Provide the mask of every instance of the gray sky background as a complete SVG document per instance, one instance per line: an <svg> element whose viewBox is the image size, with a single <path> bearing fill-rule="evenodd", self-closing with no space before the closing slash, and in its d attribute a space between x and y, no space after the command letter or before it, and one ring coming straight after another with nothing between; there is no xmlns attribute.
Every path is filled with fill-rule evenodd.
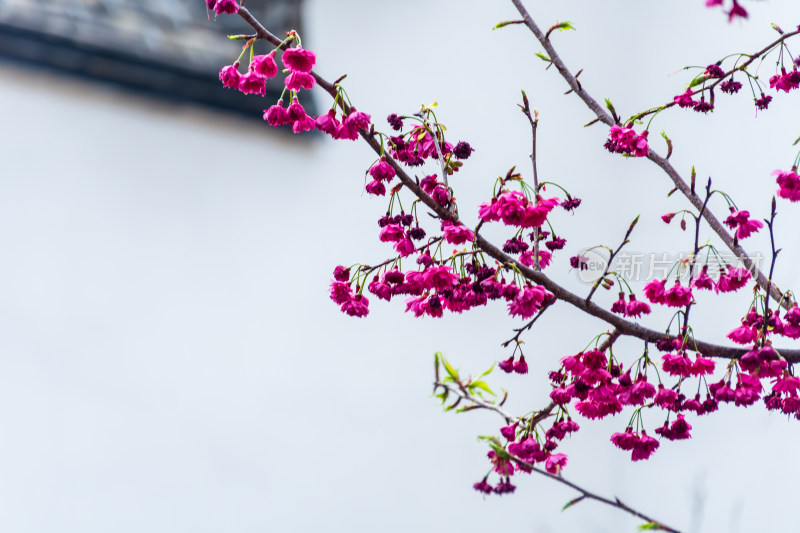
<svg viewBox="0 0 800 533"><path fill-rule="evenodd" d="M633 531L637 522L588 502L562 514L559 508L575 494L544 479L518 478L515 496L483 499L470 488L487 471L486 450L475 436L496 432L501 421L487 414L444 415L430 396L433 351L442 350L462 371L476 374L508 355L499 346L514 326L499 305L436 321L404 315L401 301L391 305L373 299L369 319L345 318L326 296L334 265L383 260L392 254L376 237L384 200L362 196L363 173L374 157L363 144L292 138L255 123L195 108L161 103L48 73L0 64L3 174L0 180L0 495L0 528L17 532L411 531ZM522 26L490 31L496 22L517 17L510 2L330 2L308 1L305 45L319 53L318 72L330 79L348 73L346 88L358 108L371 113L382 129L386 114L416 112L420 103L436 101L452 140L468 140L477 150L453 181L464 220L475 224L478 204L490 197L493 179L515 165L528 174L529 126L515 106L523 88L540 111L540 172L585 199L577 213L555 217L569 247L555 261L554 276L583 291L568 269L567 257L587 245L617 243L631 219L643 213L630 249L659 252L686 249L689 237L657 217L687 206L652 163L609 156L603 149L605 127L581 128L592 118L553 71L545 71L533 38ZM799 426L757 407L727 408L695 422L692 441L663 444L649 462L633 464L607 438L625 427L627 414L596 423L579 419L583 431L562 446L571 459L564 475L690 531L783 530L790 519L797 465L792 459ZM541 25L570 19L579 30L553 37L564 58L596 98L610 97L623 116L670 99L692 75L678 70L686 64L704 65L732 51L754 51L776 36L767 23L793 28L800 20L796 1L750 2L751 20L730 25L700 0L655 3L620 1L527 2ZM734 98L718 94L717 111L710 118L679 110L659 116L651 129L652 145L664 152L657 133L665 128L675 143L674 165L686 174L692 164L757 216L766 216L775 185L770 171L791 166L799 110L795 94L777 96L770 110L756 118L745 90ZM529 376L493 375L492 384L510 389L509 409L518 414L543 405L549 392L545 374L562 357L579 351L604 325L563 308L547 314L527 340ZM747 294L701 299L695 329L704 338L721 342L747 307ZM775 275L785 287L797 285L797 207L781 202L777 237L785 248ZM640 344L624 340L614 353L638 355ZM769 250L764 234L747 241L752 251ZM330 104L319 92L320 110ZM616 294L601 294L609 306Z"/></svg>

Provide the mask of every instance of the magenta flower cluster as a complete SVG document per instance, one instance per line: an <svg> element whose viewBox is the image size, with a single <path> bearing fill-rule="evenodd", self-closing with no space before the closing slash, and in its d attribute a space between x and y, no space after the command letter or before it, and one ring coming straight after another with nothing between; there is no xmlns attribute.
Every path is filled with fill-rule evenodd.
<svg viewBox="0 0 800 533"><path fill-rule="evenodd" d="M697 112L706 113L713 110L713 105L705 100L704 95L699 102L692 99L694 94L691 88L688 88L685 92L674 97L674 103L682 108L690 108Z"/></svg>
<svg viewBox="0 0 800 533"><path fill-rule="evenodd" d="M775 89L777 91L783 91L787 93L800 87L800 72L795 65L795 68L787 73L785 68L781 68L781 74L776 74L769 79L770 87Z"/></svg>
<svg viewBox="0 0 800 533"><path fill-rule="evenodd" d="M616 153L638 157L646 157L649 152L649 148L647 138L649 132L646 130L638 134L633 130L631 123L626 127L616 125L612 126L609 131L609 138L605 144L605 148L612 153Z"/></svg>
<svg viewBox="0 0 800 533"><path fill-rule="evenodd" d="M776 179L779 188L777 193L779 197L790 200L792 202L800 201L800 177L797 173L797 167L795 166L788 171L776 170L771 174L778 177Z"/></svg>
<svg viewBox="0 0 800 533"><path fill-rule="evenodd" d="M730 211L731 213L724 222L730 229L735 231L735 234L738 239L744 239L757 232L763 227L763 223L760 221L755 219L751 219L749 211L743 210L740 211L731 206Z"/></svg>

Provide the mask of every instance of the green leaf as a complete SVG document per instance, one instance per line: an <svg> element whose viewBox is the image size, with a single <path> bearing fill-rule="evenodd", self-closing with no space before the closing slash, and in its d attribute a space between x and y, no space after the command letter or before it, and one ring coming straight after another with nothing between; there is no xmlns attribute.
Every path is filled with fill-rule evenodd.
<svg viewBox="0 0 800 533"><path fill-rule="evenodd" d="M585 495L582 495L566 503L562 508L562 512L569 508L570 507L580 502L584 499L585 499Z"/></svg>
<svg viewBox="0 0 800 533"><path fill-rule="evenodd" d="M494 367L494 365L492 365L489 369L484 372L477 377L476 380L479 380L484 377L488 375L493 371Z"/></svg>
<svg viewBox="0 0 800 533"><path fill-rule="evenodd" d="M799 137L791 144L794 146L798 144L799 142L800 144L800 137Z"/></svg>
<svg viewBox="0 0 800 533"><path fill-rule="evenodd" d="M490 447L495 451L498 456L499 457L504 459L509 457L508 453L503 447L498 444L494 442L490 442Z"/></svg>
<svg viewBox="0 0 800 533"><path fill-rule="evenodd" d="M495 394L484 381L475 381L470 384L468 388L471 390L473 388L478 388L484 391L493 396L497 396Z"/></svg>
<svg viewBox="0 0 800 533"><path fill-rule="evenodd" d="M559 30L560 31L564 31L571 30L575 31L576 29L572 24L570 21L564 21L554 26L554 28Z"/></svg>
<svg viewBox="0 0 800 533"><path fill-rule="evenodd" d="M699 75L692 80L689 85L688 88L692 88L696 86L701 84L709 79L709 78L704 75Z"/></svg>
<svg viewBox="0 0 800 533"><path fill-rule="evenodd" d="M506 21L503 21L496 24L491 30L495 30L509 25L519 24L523 24L525 20L510 20Z"/></svg>
<svg viewBox="0 0 800 533"><path fill-rule="evenodd" d="M639 525L637 529L640 531L644 531L661 530L662 528L659 524L652 522L648 522L643 524Z"/></svg>
<svg viewBox="0 0 800 533"><path fill-rule="evenodd" d="M535 55L544 61L549 62L547 63L551 62L551 59L547 56L544 54L540 52L536 52Z"/></svg>
<svg viewBox="0 0 800 533"><path fill-rule="evenodd" d="M610 100L611 99L605 98L605 103L607 108L612 114L615 119L617 118L617 114L615 109L613 105Z"/></svg>
<svg viewBox="0 0 800 533"><path fill-rule="evenodd" d="M640 218L640 215L637 215L636 217L631 223L628 230L628 233L629 235L637 224Z"/></svg>
<svg viewBox="0 0 800 533"><path fill-rule="evenodd" d="M502 448L500 442L496 436L490 435L481 435L477 437L479 438L477 439L485 441L490 444L489 445L493 447L496 446Z"/></svg>
<svg viewBox="0 0 800 533"><path fill-rule="evenodd" d="M668 158L672 155L673 145L671 140L667 135L664 130L661 130L661 135L665 140L667 144L667 147L668 151L666 157Z"/></svg>
<svg viewBox="0 0 800 533"><path fill-rule="evenodd" d="M442 358L442 362L444 366L445 369L449 375L454 381L458 381L459 379L458 371L451 366L447 360L443 357Z"/></svg>

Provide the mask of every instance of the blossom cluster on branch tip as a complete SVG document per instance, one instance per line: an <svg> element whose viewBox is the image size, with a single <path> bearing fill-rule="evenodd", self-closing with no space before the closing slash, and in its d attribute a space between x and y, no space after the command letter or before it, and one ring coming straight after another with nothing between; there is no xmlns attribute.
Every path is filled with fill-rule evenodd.
<svg viewBox="0 0 800 533"><path fill-rule="evenodd" d="M291 126L294 133L308 132L316 128L337 138L356 139L358 135L358 129L369 127L369 116L352 109L343 124L338 122L333 111L324 117L309 116L297 98L300 90L310 90L315 86L316 80L311 72L316 62L316 53L301 47L298 40L297 46L285 49L282 54L281 60L285 68L284 90L277 103L264 110L263 119L273 127ZM251 94L265 96L267 81L275 77L279 71L276 61L277 48L264 55L254 55L255 39L251 39L244 45L242 53L235 62L222 68L219 73L219 78L225 88L238 90L244 94ZM247 72L243 74L239 71L240 61L249 49L250 56ZM233 13L237 11L222 11L229 8L230 2L218 1L213 6L217 12ZM299 39L295 31L290 33L285 43ZM290 102L288 108L284 108L284 97L288 89ZM208 1L210 9L213 2Z"/></svg>
<svg viewBox="0 0 800 533"><path fill-rule="evenodd" d="M277 75L278 69L275 59L276 50L272 50L268 55L255 55L251 57L247 73L243 75L238 71L239 61L220 70L220 79L226 88L235 88L246 94L257 94L264 96L266 92L266 82ZM282 56L282 60L289 73L284 82L286 87L295 94L304 88L308 90L314 87L316 81L310 73L316 57L313 52L298 47L285 50Z"/></svg>

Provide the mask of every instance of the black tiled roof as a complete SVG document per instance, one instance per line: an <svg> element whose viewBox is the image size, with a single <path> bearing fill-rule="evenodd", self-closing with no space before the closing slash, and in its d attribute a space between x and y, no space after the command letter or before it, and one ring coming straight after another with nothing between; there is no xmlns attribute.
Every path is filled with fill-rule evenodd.
<svg viewBox="0 0 800 533"><path fill-rule="evenodd" d="M0 57L79 75L174 100L187 101L257 116L280 95L280 91L270 94L270 90L281 89L278 83L269 84L266 98L247 96L221 87L217 74L221 67L234 61L241 51L241 42L230 41L224 35L252 32L239 16L222 15L215 21L213 12L207 15L204 0L0 0ZM279 35L292 28L300 30L301 0L249 0L246 7L271 30Z"/></svg>

